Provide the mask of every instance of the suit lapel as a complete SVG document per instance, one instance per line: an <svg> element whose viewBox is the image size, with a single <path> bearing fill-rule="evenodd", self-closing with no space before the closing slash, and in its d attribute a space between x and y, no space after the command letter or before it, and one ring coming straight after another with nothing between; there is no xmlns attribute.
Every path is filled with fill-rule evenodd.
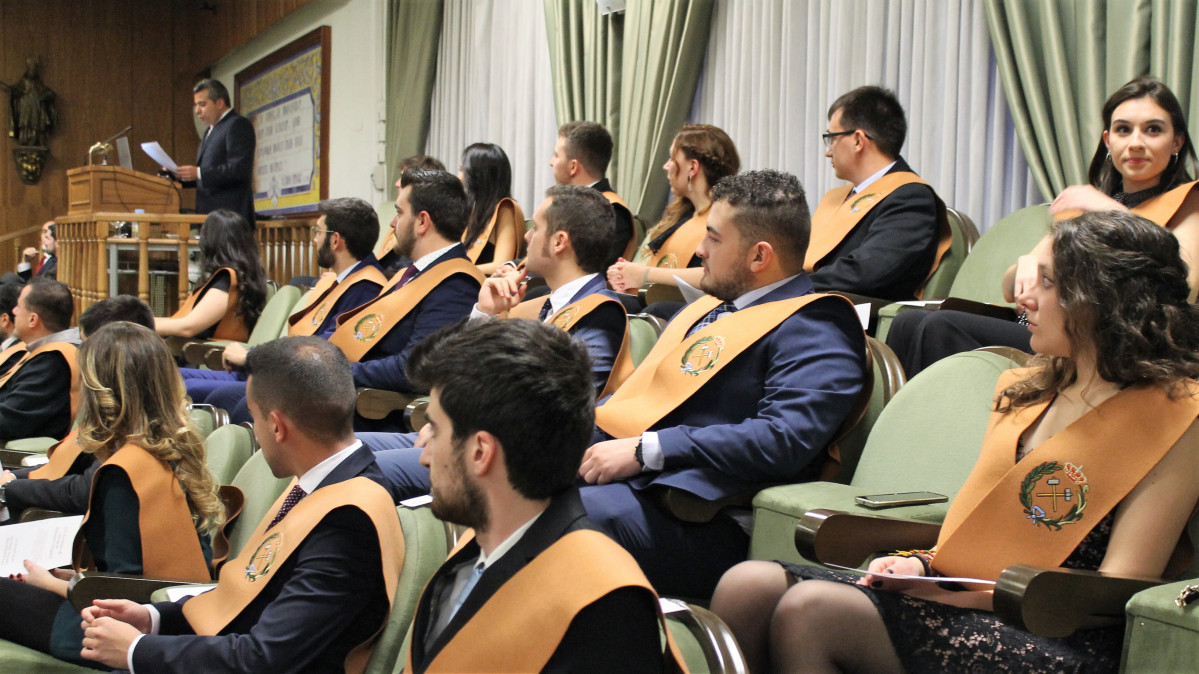
<svg viewBox="0 0 1199 674"><path fill-rule="evenodd" d="M588 296L603 289L606 285L606 281L603 274L600 274L595 277L576 292L576 294L571 298L570 303L578 302Z"/></svg>

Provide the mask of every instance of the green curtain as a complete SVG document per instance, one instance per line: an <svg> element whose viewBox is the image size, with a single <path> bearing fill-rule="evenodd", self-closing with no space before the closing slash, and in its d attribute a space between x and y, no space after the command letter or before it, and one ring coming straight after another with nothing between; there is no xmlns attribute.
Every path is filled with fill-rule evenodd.
<svg viewBox="0 0 1199 674"><path fill-rule="evenodd" d="M1151 74L1159 77L1174 91L1193 121L1199 111L1199 86L1195 64L1196 0L986 0L987 20L1000 76L1024 153L1043 197L1051 199L1068 185L1085 183L1090 159L1102 133L1101 107L1111 92L1137 76Z"/></svg>
<svg viewBox="0 0 1199 674"><path fill-rule="evenodd" d="M622 158L612 178L633 212L647 222L654 222L660 214L669 188L660 166L665 162L671 140L686 119L692 105L700 70L706 52L713 7L713 0L635 0L629 3L625 18L621 78L620 122L621 132L616 138L616 154Z"/></svg>
<svg viewBox="0 0 1199 674"><path fill-rule="evenodd" d="M555 113L559 125L572 121L587 120L603 124L615 138L619 137L622 47L624 14L617 12L602 16L595 0L544 0L545 18L554 90ZM608 170L615 173L616 157Z"/></svg>
<svg viewBox="0 0 1199 674"><path fill-rule="evenodd" d="M387 9L386 84L387 99L386 106L387 119L385 147L388 185L386 189L387 199L394 200L397 196L393 183L399 178L395 174L398 161L405 157L424 153L430 123L432 92L436 73L437 55L443 16L443 0L389 0Z"/></svg>

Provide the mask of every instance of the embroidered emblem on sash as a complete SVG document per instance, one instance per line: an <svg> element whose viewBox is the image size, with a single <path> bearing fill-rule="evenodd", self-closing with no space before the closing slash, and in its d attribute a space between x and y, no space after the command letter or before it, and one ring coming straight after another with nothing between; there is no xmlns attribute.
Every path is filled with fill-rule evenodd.
<svg viewBox="0 0 1199 674"><path fill-rule="evenodd" d="M851 205L850 212L855 213L859 211L861 207L865 207L874 203L877 199L877 194L873 193L869 193L861 196L854 200Z"/></svg>
<svg viewBox="0 0 1199 674"><path fill-rule="evenodd" d="M552 320L552 324L562 330L566 331L573 321L578 312L578 307L569 307L560 313Z"/></svg>
<svg viewBox="0 0 1199 674"><path fill-rule="evenodd" d="M1030 471L1021 483L1020 498L1026 516L1035 526L1045 525L1049 530L1060 531L1063 525L1075 523L1081 520L1086 506L1086 496L1090 488L1081 466L1066 462L1064 466L1056 461L1040 463Z"/></svg>
<svg viewBox="0 0 1199 674"><path fill-rule="evenodd" d="M258 579L266 575L271 571L275 557L282 547L283 537L281 533L275 533L268 537L260 544L251 557L245 569L245 576L250 582L254 582Z"/></svg>
<svg viewBox="0 0 1199 674"><path fill-rule="evenodd" d="M314 314L310 324L313 326L319 326L327 314L328 308L328 302L323 302Z"/></svg>
<svg viewBox="0 0 1199 674"><path fill-rule="evenodd" d="M357 341L368 342L376 338L380 331L382 324L382 316L378 314L373 313L365 316L356 323L354 329L354 336Z"/></svg>
<svg viewBox="0 0 1199 674"><path fill-rule="evenodd" d="M681 371L686 375L698 376L714 367L725 345L725 339L720 336L706 336L693 343L684 353L682 359Z"/></svg>
<svg viewBox="0 0 1199 674"><path fill-rule="evenodd" d="M678 258L676 254L670 253L662 257L658 262L656 266L659 268L666 268L673 269L678 268Z"/></svg>

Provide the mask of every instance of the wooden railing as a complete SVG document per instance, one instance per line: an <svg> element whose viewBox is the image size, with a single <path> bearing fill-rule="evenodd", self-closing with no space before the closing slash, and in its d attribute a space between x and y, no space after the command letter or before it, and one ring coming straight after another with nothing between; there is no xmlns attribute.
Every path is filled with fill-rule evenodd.
<svg viewBox="0 0 1199 674"><path fill-rule="evenodd" d="M315 216L282 220L262 221L257 222L257 238L262 264L266 272L267 278L274 281L281 286L287 284L294 276L315 276L319 274L315 259L315 251L312 244L311 226L316 222Z"/></svg>

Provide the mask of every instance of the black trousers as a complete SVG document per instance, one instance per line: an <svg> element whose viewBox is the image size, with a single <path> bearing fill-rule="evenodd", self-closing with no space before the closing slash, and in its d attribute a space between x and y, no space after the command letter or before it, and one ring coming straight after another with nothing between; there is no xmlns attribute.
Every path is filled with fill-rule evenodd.
<svg viewBox="0 0 1199 674"><path fill-rule="evenodd" d="M941 310L929 312L909 309L895 316L885 342L898 356L909 379L935 362L951 355L987 346L1007 346L1032 353L1028 328L1015 322L962 312Z"/></svg>

